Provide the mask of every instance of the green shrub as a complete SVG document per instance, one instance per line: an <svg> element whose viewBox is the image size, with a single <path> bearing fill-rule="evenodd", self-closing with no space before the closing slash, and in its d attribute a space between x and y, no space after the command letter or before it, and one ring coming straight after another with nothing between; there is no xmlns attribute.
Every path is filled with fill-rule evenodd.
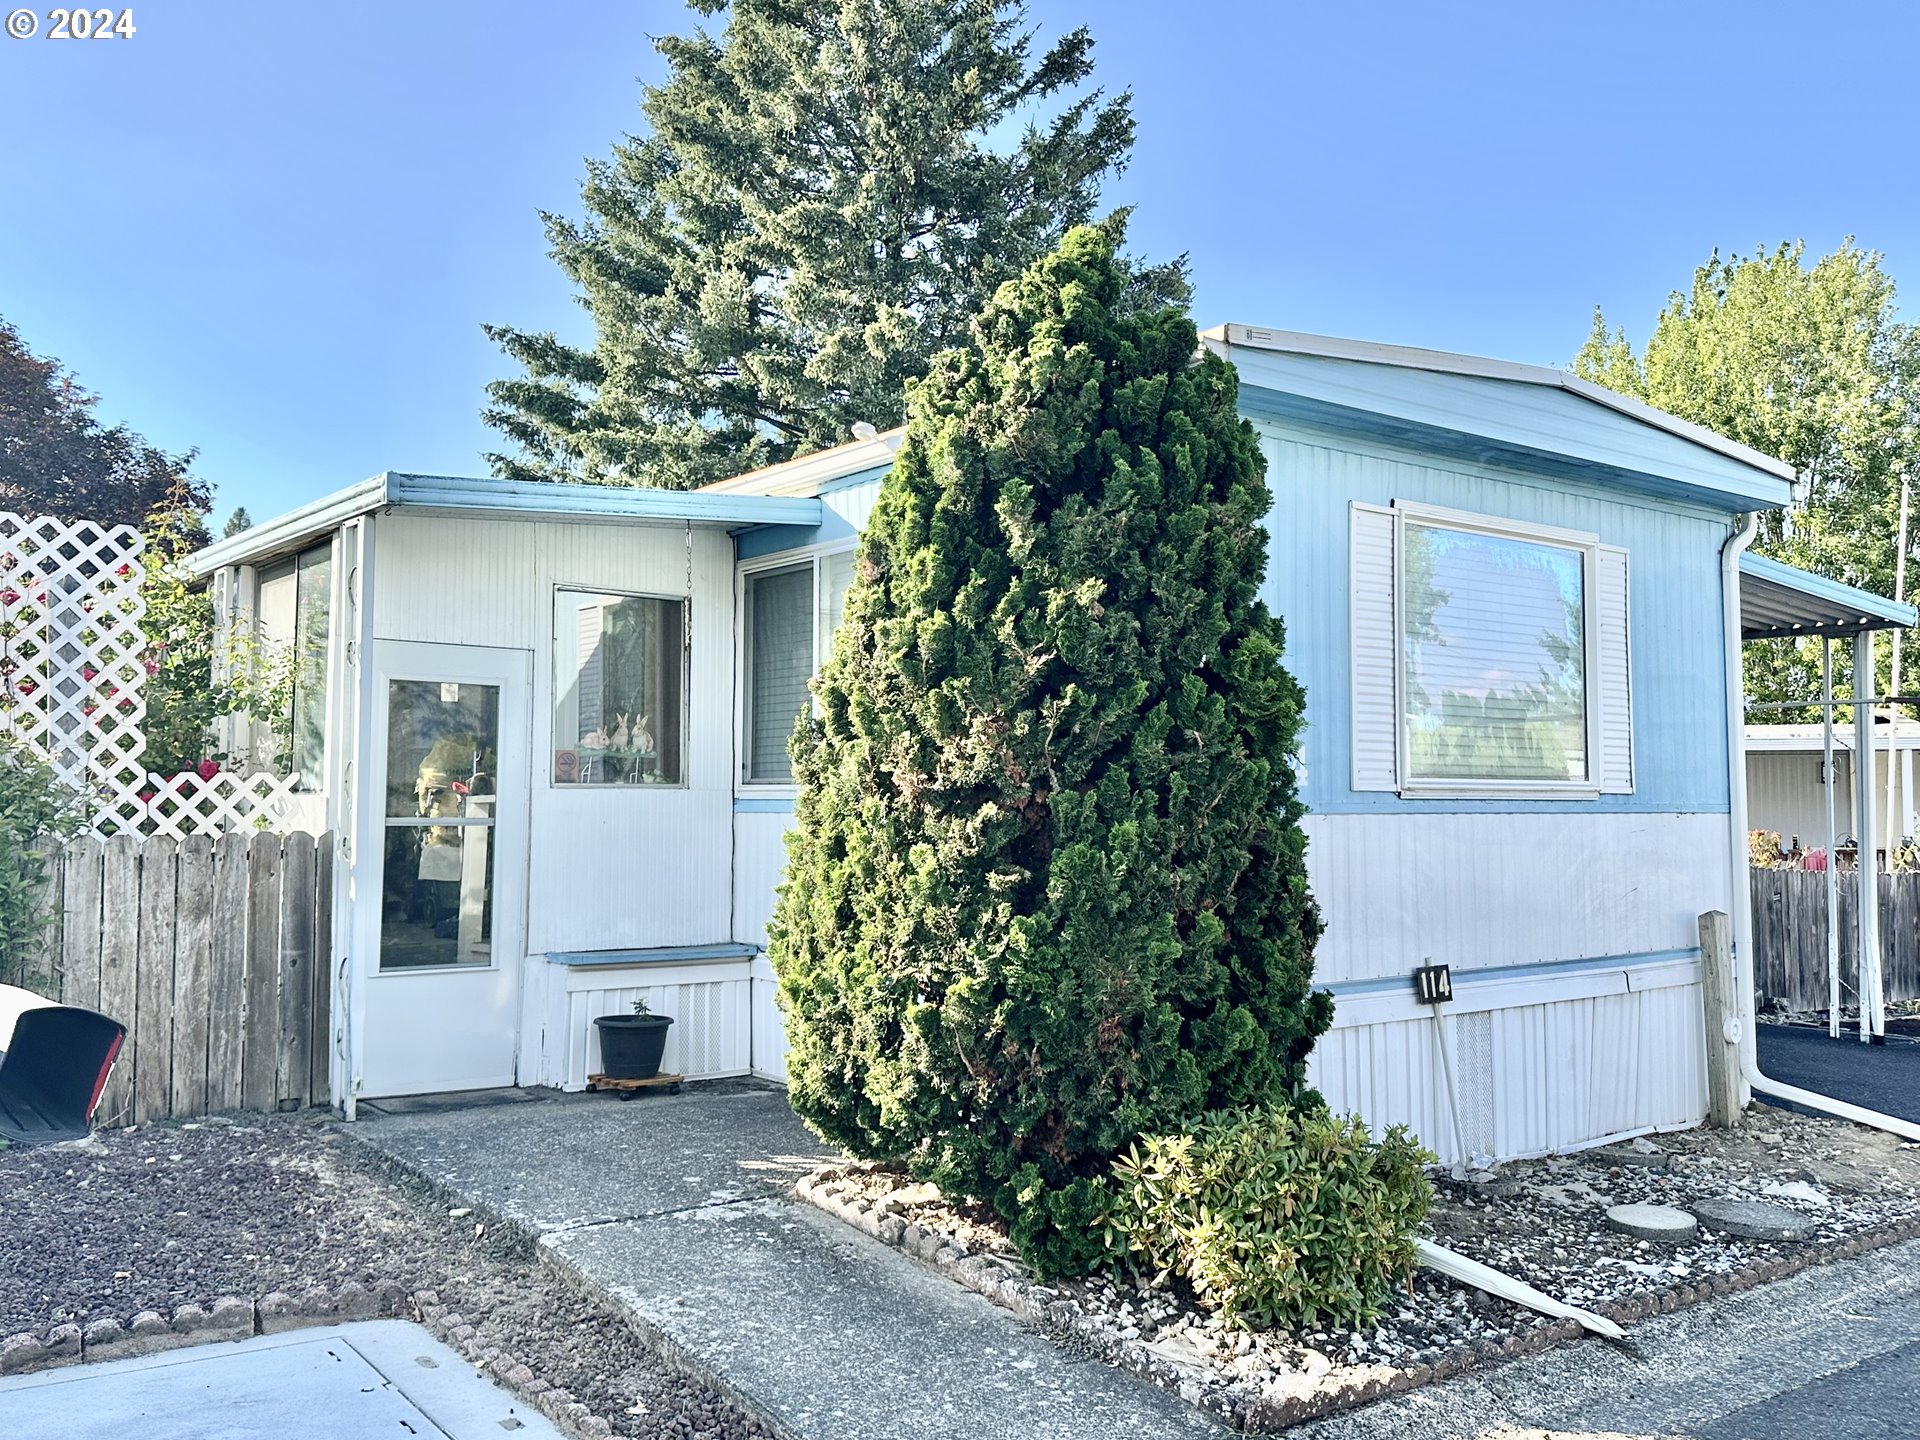
<svg viewBox="0 0 1920 1440"><path fill-rule="evenodd" d="M1142 1141L1113 1165L1113 1196L1102 1226L1110 1252L1135 1266L1180 1275L1233 1325L1250 1329L1301 1327L1322 1316L1351 1325L1373 1318L1412 1267L1414 1234L1426 1216L1431 1190L1421 1166L1433 1161L1404 1127L1393 1127L1375 1144L1360 1117L1273 1107L1209 1118L1189 1132Z"/></svg>
<svg viewBox="0 0 1920 1440"><path fill-rule="evenodd" d="M41 948L50 918L43 905L49 880L48 855L59 842L79 834L85 827L87 813L81 796L36 753L16 743L0 739L0 981L41 989L51 980L41 965Z"/></svg>
<svg viewBox="0 0 1920 1440"><path fill-rule="evenodd" d="M994 298L965 348L945 353L911 395L907 431L863 538L843 621L792 749L800 796L770 942L788 1029L792 1105L820 1135L862 1157L903 1161L916 1176L993 1206L1027 1259L1045 1274L1081 1271L1103 1258L1093 1226L1110 1162L1140 1135L1177 1131L1209 1111L1304 1098L1306 1056L1332 1016L1329 997L1311 991L1312 948L1321 926L1307 884L1293 757L1303 721L1304 692L1282 663L1283 627L1257 597L1266 566L1264 459L1251 426L1239 417L1233 367L1199 347L1187 313L1140 300L1110 231L1082 228Z"/></svg>

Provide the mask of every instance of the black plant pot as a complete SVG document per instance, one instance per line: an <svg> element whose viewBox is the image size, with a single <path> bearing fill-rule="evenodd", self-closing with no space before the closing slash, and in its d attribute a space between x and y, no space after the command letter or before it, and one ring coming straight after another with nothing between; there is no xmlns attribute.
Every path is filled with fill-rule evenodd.
<svg viewBox="0 0 1920 1440"><path fill-rule="evenodd" d="M648 1079L658 1074L672 1017L652 1014L597 1016L595 1023L599 1033L602 1061L601 1072L610 1078L625 1079Z"/></svg>

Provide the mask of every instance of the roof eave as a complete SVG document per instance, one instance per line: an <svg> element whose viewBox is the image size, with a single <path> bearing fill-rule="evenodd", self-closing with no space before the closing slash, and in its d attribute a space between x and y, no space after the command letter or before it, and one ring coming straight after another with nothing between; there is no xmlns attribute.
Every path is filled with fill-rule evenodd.
<svg viewBox="0 0 1920 1440"><path fill-rule="evenodd" d="M1790 465L1694 423L1566 372L1548 367L1461 354L1229 323L1202 331L1202 339L1218 351L1235 347L1297 354L1557 388L1794 484L1799 476Z"/></svg>

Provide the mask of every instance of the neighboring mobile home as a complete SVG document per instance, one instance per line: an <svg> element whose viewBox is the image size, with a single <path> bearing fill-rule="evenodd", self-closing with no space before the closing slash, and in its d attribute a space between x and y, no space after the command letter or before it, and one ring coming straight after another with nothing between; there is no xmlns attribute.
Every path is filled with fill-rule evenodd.
<svg viewBox="0 0 1920 1440"><path fill-rule="evenodd" d="M1302 758L1312 879L1327 921L1316 970L1338 1005L1313 1067L1332 1103L1412 1126L1442 1155L1521 1156L1700 1121L1706 1107L1696 916L1740 901L1727 660L1738 635L1737 535L1743 515L1789 503L1793 473L1758 453L1553 370L1229 325L1204 341L1236 362L1275 498L1266 599L1288 624L1288 663L1306 684L1310 715ZM579 1088L598 1062L592 1020L643 997L676 1020L666 1064L691 1076L783 1075L784 1042L763 949L793 803L784 741L840 612L857 539L899 442L895 431L690 493L386 475L210 547L197 557L229 628L258 631L269 585L293 576L294 614L326 629L302 691L314 824L338 836L336 1101L521 1083ZM1408 974L1427 961L1453 967L1446 1023L1460 1115L1456 1138L1431 1013L1416 1004Z"/></svg>

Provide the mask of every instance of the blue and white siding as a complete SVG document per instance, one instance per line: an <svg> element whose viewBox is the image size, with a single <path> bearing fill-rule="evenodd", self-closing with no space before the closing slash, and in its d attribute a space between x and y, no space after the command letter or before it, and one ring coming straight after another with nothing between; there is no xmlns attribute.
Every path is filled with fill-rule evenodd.
<svg viewBox="0 0 1920 1440"><path fill-rule="evenodd" d="M1274 504L1265 599L1288 625L1287 662L1308 689L1309 721L1302 752L1311 880L1327 921L1315 972L1336 997L1336 1020L1312 1060L1313 1079L1333 1105L1362 1112L1376 1125L1407 1122L1446 1160L1458 1151L1430 1015L1414 1005L1408 972L1428 960L1453 966L1457 998L1447 1018L1468 1152L1504 1157L1551 1153L1630 1134L1697 1124L1706 1109L1696 916L1730 904L1725 832L1728 793L1718 556L1732 517L1701 502L1699 486L1724 481L1722 460L1566 396L1509 387L1502 414L1538 423L1532 444L1606 452L1606 459L1526 463L1515 440L1502 447L1436 444L1418 420L1339 414L1249 385L1242 393L1268 459ZM1412 501L1590 533L1628 552L1634 780L1631 792L1552 800L1410 798L1352 785L1349 507ZM763 946L792 809L787 793L739 787L734 798L734 939ZM815 547L863 526L880 482L876 471L828 489L829 520L818 529L756 532L739 538L742 560ZM1706 472L1665 487L1646 472L1673 469L1676 457ZM770 970L755 988L766 1022L776 1022ZM1416 376L1414 390L1460 385ZM757 1046L755 1069L776 1071Z"/></svg>
<svg viewBox="0 0 1920 1440"><path fill-rule="evenodd" d="M1263 417L1256 420L1274 495L1266 601L1287 623L1287 663L1307 688L1309 721L1303 747L1310 877L1328 926L1316 958L1316 979L1336 995L1335 1027L1314 1053L1313 1079L1334 1106L1359 1110L1376 1124L1407 1122L1445 1159L1457 1151L1430 1014L1414 1004L1408 974L1423 962L1450 964L1459 1000L1449 1009L1468 1150L1504 1157L1560 1151L1628 1133L1696 1124L1705 1111L1696 916L1730 905L1724 834L1728 807L1718 552L1729 531L1729 515L1580 480L1536 475L1462 457L1442 461L1387 443ZM1630 793L1552 800L1410 798L1352 787L1349 514L1352 503L1412 501L1590 533L1629 552L1634 790Z"/></svg>

